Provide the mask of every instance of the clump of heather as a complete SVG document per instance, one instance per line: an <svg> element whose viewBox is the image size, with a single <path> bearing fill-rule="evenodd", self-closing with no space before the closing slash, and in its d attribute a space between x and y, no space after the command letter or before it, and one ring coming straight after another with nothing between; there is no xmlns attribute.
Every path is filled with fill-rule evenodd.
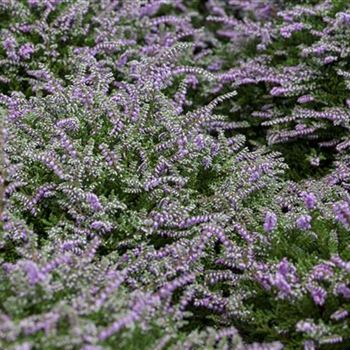
<svg viewBox="0 0 350 350"><path fill-rule="evenodd" d="M348 1L219 1L134 1L52 0L48 1L0 1L0 64L2 71L0 78L0 218L0 347L6 349L239 349L315 349L344 348L349 345L350 280L350 220L347 75Z"/></svg>
<svg viewBox="0 0 350 350"><path fill-rule="evenodd" d="M232 295L232 301L212 291L209 286L221 281L220 269L228 263L240 274L253 263L254 251L253 242L260 246L262 238L260 233L251 233L246 229L248 208L244 203L255 202L253 196L266 197L268 192L277 192L281 184L275 179L286 167L278 155L263 149L251 152L244 148L244 138L240 135L228 138L221 132L216 138L207 132L207 123L216 118L212 112L219 103L235 97L235 91L217 97L199 109L183 114L178 111L176 104L160 90L154 89L153 75L142 76L132 84L118 86L113 93L109 93L108 86L112 81L110 72L99 69L96 61L90 65L91 74L81 65L79 75L74 77L71 85L45 97L33 97L29 100L19 93L3 98L7 108L5 127L6 135L7 186L5 192L7 199L3 214L5 250L15 244L18 256L15 263L5 263L4 279L11 283L17 272L24 274L35 290L41 285L48 284L44 293L67 293L72 288L82 288L66 297L81 299L83 295L91 293L90 300L96 299L97 309L79 310L76 317L85 319L84 313L102 312L107 305L113 315L121 314L121 318L102 320L96 325L96 336L89 340L81 339L79 344L103 344L123 329L141 321L149 328L148 321L163 322L158 313L177 321L174 327L186 326L192 314L191 307L208 309L209 314L224 311L218 332L231 326L226 320L231 314L244 317L248 311L236 309L243 301L244 295ZM101 259L105 259L111 272L95 270L101 280L92 291L87 281L76 281L79 275L92 281L97 278L74 267L74 261L80 264L85 254L99 266ZM117 308L112 312L112 299L117 298L123 285L141 293L142 301L125 300L126 306L131 305L124 315ZM160 58L145 63L143 70L159 67ZM38 249L38 261L33 260L32 249ZM15 317L15 311L8 307L7 317ZM235 279L235 273L227 271L223 275ZM138 110L128 108L133 100ZM73 281L63 277L65 273L72 276ZM73 298L68 304L75 310ZM62 277L55 275L62 269ZM114 270L110 281L107 277ZM55 291L50 292L51 282ZM114 267L109 266L114 259Z"/></svg>

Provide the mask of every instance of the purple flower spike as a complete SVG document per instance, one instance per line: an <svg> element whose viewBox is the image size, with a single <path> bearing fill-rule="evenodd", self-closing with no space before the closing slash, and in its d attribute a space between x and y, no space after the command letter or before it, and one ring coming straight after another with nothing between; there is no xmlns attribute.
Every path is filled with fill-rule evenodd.
<svg viewBox="0 0 350 350"><path fill-rule="evenodd" d="M275 213L271 212L267 212L265 216L265 219L263 227L266 232L270 232L273 231L276 226L277 222L277 217Z"/></svg>
<svg viewBox="0 0 350 350"><path fill-rule="evenodd" d="M336 220L343 224L344 227L347 228L349 227L350 221L350 207L348 202L344 201L339 201L341 202L338 202L333 205L333 211L335 215Z"/></svg>
<svg viewBox="0 0 350 350"><path fill-rule="evenodd" d="M308 192L302 192L301 195L302 199L303 198L305 206L309 209L314 209L316 205L317 200L316 196L312 193Z"/></svg>
<svg viewBox="0 0 350 350"><path fill-rule="evenodd" d="M34 45L30 43L26 43L28 44L25 44L20 47L18 52L20 57L23 59L29 59L34 52Z"/></svg>
<svg viewBox="0 0 350 350"><path fill-rule="evenodd" d="M296 221L297 228L301 230L307 230L311 229L311 220L312 220L311 216L307 215L301 215Z"/></svg>

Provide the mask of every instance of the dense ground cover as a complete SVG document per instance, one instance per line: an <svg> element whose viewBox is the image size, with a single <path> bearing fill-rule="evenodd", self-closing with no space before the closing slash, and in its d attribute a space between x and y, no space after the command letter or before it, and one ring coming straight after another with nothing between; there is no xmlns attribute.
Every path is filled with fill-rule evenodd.
<svg viewBox="0 0 350 350"><path fill-rule="evenodd" d="M350 181L350 4L348 0L149 0L0 0L0 215L0 348L22 350L51 349L238 349L345 349L350 347Z"/></svg>

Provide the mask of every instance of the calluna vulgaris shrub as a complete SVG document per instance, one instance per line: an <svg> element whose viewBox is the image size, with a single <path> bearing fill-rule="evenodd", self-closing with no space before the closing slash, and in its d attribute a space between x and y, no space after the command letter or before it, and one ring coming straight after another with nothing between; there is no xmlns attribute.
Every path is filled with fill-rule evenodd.
<svg viewBox="0 0 350 350"><path fill-rule="evenodd" d="M346 0L118 0L0 0L0 217L0 348L18 350L55 349L234 349L238 350L317 349L345 349L350 346L350 91L350 2Z"/></svg>

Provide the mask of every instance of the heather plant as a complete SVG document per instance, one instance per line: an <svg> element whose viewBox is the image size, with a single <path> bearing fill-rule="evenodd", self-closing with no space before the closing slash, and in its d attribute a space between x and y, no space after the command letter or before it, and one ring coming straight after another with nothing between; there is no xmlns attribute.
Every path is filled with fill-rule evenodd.
<svg viewBox="0 0 350 350"><path fill-rule="evenodd" d="M199 110L183 115L178 113L172 102L159 91L153 90L153 76L124 91L120 89L110 96L107 87L110 82L109 73L96 71L90 75L91 82L88 86L82 72L86 70L81 66L82 76L78 76L68 88L46 97L33 97L29 100L18 94L3 99L9 108L6 118L6 154L11 163L7 170L6 207L4 213L4 239L7 245L17 244L18 249L31 250L41 246L41 254L56 254L64 250L83 257L82 247L102 236L101 257L134 248L137 252L123 254L119 265L125 260L133 276L129 276L132 288L158 292L147 308L155 309L160 299L171 299L175 289L191 283L176 311L176 318L183 319L186 314L186 306L197 293L201 295L197 304L208 294L195 280L204 279L200 260L206 260L205 265L213 265L218 257L215 253L216 241L221 243L232 255L236 250L240 257L234 264L242 267L249 263L244 253L249 247L236 247L225 235L223 229L229 222L244 222L244 212L239 210L252 194L267 187L274 192L279 187L273 178L283 171L284 165L277 154L268 154L263 150L249 152L243 146L244 139L239 136L228 139L222 134L217 138L205 133L205 126L212 118L211 111L219 102L235 96L235 92L218 97ZM53 270L67 265L74 271L71 254L60 254L57 258L41 259L42 267L37 267L32 259L21 259L14 265L5 265L6 272L26 271L32 284L40 283ZM103 341L139 317L126 315L130 321L116 321L96 338ZM121 110L129 101L128 90L137 91L141 88L144 94L136 100L139 112L135 117L132 110ZM107 287L108 292L101 292L101 307L117 292L118 285ZM74 276L89 275L76 270ZM200 179L205 176L209 179L205 185ZM74 283L82 288L87 282ZM83 99L84 94L89 96L89 102ZM128 260L136 258L135 266ZM52 243L66 248L57 249ZM102 277L108 272L97 272ZM164 268L168 272L159 274Z"/></svg>
<svg viewBox="0 0 350 350"><path fill-rule="evenodd" d="M0 199L0 347L6 349L240 349L344 349L350 345L349 227L350 223L347 78L348 1L278 1L254 0L166 1L94 1L88 0L10 1L0 1L0 67L0 126Z"/></svg>

